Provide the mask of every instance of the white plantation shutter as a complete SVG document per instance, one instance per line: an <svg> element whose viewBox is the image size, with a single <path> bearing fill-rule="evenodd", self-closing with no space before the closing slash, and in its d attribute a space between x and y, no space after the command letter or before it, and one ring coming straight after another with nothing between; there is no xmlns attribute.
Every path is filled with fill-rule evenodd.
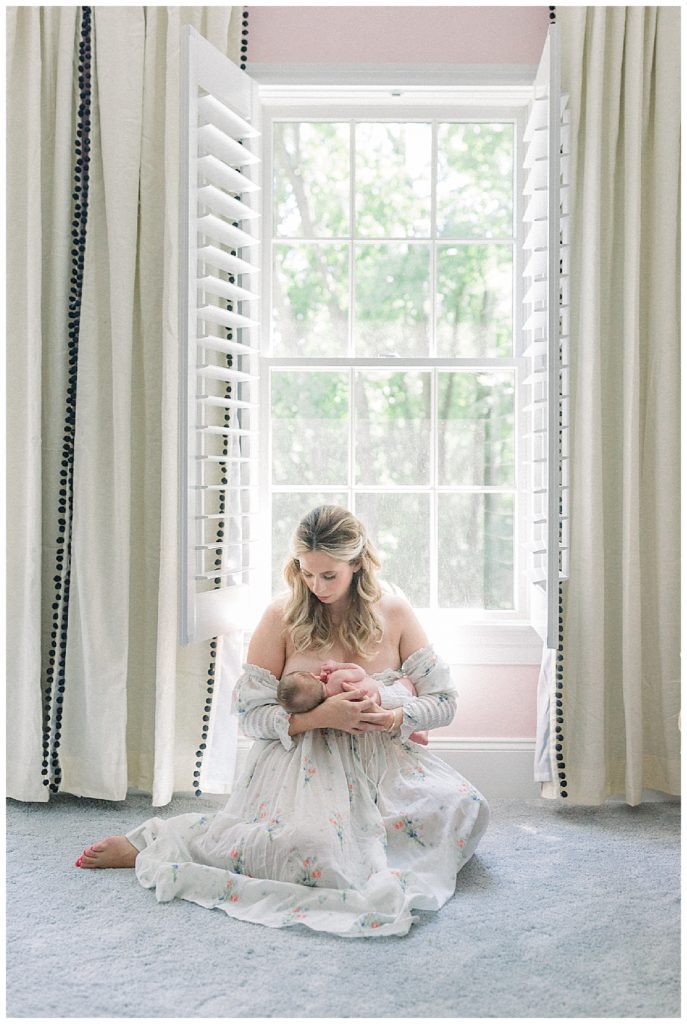
<svg viewBox="0 0 687 1024"><path fill-rule="evenodd" d="M258 352L257 322L258 224L259 111L256 84L188 25L182 41L180 332L180 565L179 631L181 644L197 642L241 626L252 601L255 583L256 531Z"/></svg>
<svg viewBox="0 0 687 1024"><path fill-rule="evenodd" d="M567 576L568 526L568 265L569 115L566 98L560 95L558 26L551 24L533 88L525 136L525 234L524 355L529 361L526 410L527 420L529 519L526 559L532 622L549 649L558 648L558 583Z"/></svg>

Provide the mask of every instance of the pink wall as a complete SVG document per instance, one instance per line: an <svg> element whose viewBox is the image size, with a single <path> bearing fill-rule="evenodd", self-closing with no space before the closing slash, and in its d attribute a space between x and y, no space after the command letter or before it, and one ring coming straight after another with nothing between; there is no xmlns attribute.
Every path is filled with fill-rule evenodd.
<svg viewBox="0 0 687 1024"><path fill-rule="evenodd" d="M526 665L505 666L501 665L481 665L477 666L452 666L452 676L459 694L457 711L453 723L446 728L433 730L432 736L444 736L464 739L499 738L535 739L536 734L536 699L538 667Z"/></svg>
<svg viewBox="0 0 687 1024"><path fill-rule="evenodd" d="M476 7L330 6L286 7L249 7L248 63L292 63L461 64L537 64L541 54L548 23L548 7Z"/></svg>

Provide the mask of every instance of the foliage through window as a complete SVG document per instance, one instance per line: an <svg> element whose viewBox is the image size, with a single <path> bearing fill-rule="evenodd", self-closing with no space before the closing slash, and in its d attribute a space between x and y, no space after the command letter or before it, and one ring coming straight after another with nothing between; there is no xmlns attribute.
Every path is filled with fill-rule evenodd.
<svg viewBox="0 0 687 1024"><path fill-rule="evenodd" d="M272 557L274 590L279 590L288 536L299 516L318 503L335 502L348 506L365 521L381 553L385 578L401 587L415 607L477 609L495 612L516 611L515 560L518 474L516 424L517 361L514 357L514 283L516 271L515 120L387 120L299 118L272 121L272 181L271 322L269 347Z"/></svg>

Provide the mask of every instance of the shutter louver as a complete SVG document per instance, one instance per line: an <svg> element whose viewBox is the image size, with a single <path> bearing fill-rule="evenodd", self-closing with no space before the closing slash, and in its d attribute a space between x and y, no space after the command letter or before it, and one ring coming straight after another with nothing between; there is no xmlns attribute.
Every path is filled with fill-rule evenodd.
<svg viewBox="0 0 687 1024"><path fill-rule="evenodd" d="M551 25L534 84L525 133L525 173L524 314L524 355L529 361L525 413L527 418L529 521L525 571L530 585L531 621L549 649L558 647L558 584L567 576L568 500L568 258L569 204L568 185L570 133L567 98L560 95L557 27Z"/></svg>
<svg viewBox="0 0 687 1024"><path fill-rule="evenodd" d="M259 212L257 207L259 152L257 88L250 78L188 26L182 40L181 129L180 384L180 575L179 632L181 644L199 642L240 626L251 603L256 544L251 528L255 518L255 489L257 484L258 308L256 285Z"/></svg>

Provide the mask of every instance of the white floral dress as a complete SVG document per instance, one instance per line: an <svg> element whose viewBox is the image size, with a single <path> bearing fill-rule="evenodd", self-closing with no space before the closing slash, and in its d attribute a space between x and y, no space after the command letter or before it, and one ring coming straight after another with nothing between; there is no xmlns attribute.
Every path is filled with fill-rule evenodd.
<svg viewBox="0 0 687 1024"><path fill-rule="evenodd" d="M346 937L407 934L413 921L412 909L437 910L453 895L457 873L471 856L487 826L490 811L482 795L439 757L407 739L413 731L449 724L455 712L456 696L447 665L428 646L413 653L398 671L388 670L374 677L385 685L405 675L412 680L419 694L404 705L401 736L374 732L356 735L322 728L289 737L287 715L276 702L277 681L267 670L246 664L233 696L244 734L256 737L243 774L238 778L225 808L214 816L189 813L166 820L152 818L127 835L139 851L135 871L142 886L155 889L159 902L181 897L209 908L220 908L233 917L274 927L298 924Z"/></svg>

